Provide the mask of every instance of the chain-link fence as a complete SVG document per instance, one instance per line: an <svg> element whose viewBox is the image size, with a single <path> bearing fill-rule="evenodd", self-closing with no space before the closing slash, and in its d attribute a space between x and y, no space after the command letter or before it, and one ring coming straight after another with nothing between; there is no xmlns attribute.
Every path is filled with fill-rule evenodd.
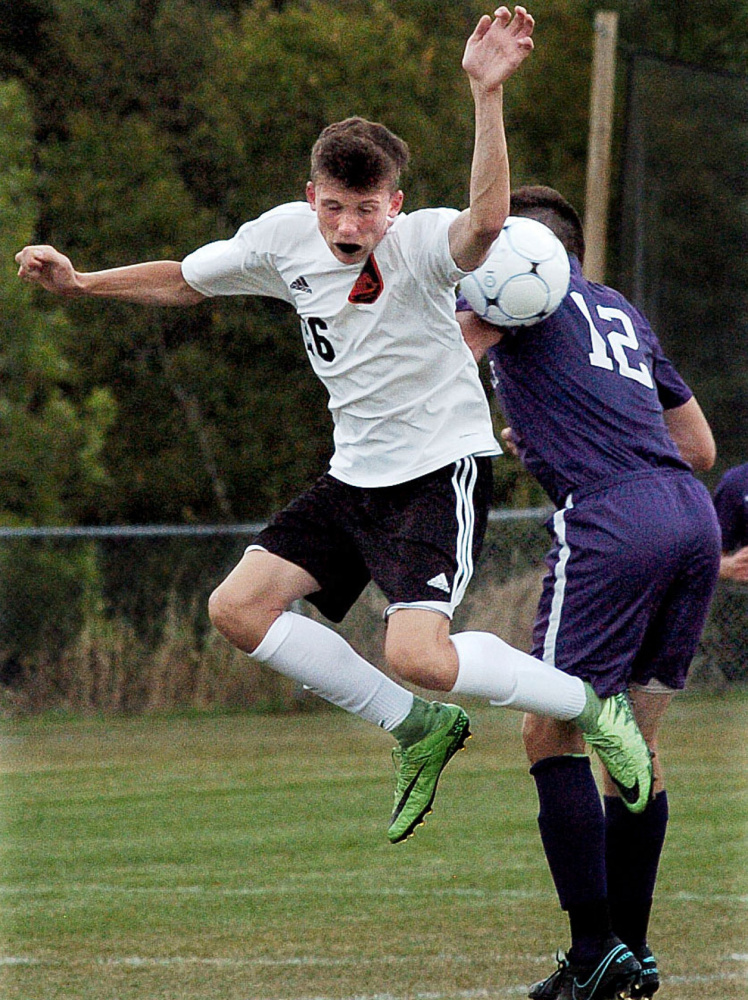
<svg viewBox="0 0 748 1000"><path fill-rule="evenodd" d="M692 673L696 681L721 683L744 682L748 679L748 586L721 582L717 589Z"/></svg>
<svg viewBox="0 0 748 1000"><path fill-rule="evenodd" d="M308 698L290 683L231 648L208 624L207 595L235 564L258 525L214 527L148 528L0 529L0 705L7 711L33 711L57 708L88 711L161 711L179 708L292 708L309 704ZM527 511L496 511L492 515L483 556L471 588L456 617L455 627L494 630L514 646L528 650L548 539L544 524L549 511L535 509ZM693 672L694 683L724 684L748 679L748 587L720 589ZM371 586L339 629L365 657L382 666L384 596ZM314 615L312 607L300 601L299 610Z"/></svg>
<svg viewBox="0 0 748 1000"><path fill-rule="evenodd" d="M666 351L695 392L714 430L719 455L714 480L727 468L745 462L748 455L748 253L748 77L707 71L641 54L630 54L626 106L626 132L622 165L622 210L618 229L619 287L648 317Z"/></svg>
<svg viewBox="0 0 748 1000"><path fill-rule="evenodd" d="M708 478L713 486L725 469L745 462L748 455L748 254L748 76L709 71L643 53L629 52L625 108L626 128L621 171L621 210L617 238L619 287L649 318L669 355L693 389L715 433L718 463ZM748 588L720 582L692 673L694 678L734 681L748 679Z"/></svg>

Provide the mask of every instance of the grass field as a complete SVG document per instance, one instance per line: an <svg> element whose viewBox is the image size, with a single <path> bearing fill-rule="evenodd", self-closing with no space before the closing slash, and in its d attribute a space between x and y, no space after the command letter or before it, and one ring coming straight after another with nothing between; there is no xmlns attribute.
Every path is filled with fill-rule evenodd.
<svg viewBox="0 0 748 1000"><path fill-rule="evenodd" d="M406 1000L484 1000L524 996L527 985L551 971L555 948L568 943L537 835L535 794L521 751L518 715L479 707L473 712L475 737L444 773L435 813L412 840L393 848L384 837L393 792L388 736L336 710L292 716L239 715L116 719L43 718L2 723L0 826L0 994L4 1000L194 1000ZM736 693L725 696L688 694L675 704L664 733L672 816L650 938L663 967L662 1000L735 1000L748 997L748 804L748 696Z"/></svg>

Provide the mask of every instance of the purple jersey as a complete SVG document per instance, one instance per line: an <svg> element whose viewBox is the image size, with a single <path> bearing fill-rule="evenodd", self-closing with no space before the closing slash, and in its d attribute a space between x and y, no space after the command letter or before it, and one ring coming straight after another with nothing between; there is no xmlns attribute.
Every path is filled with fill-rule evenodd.
<svg viewBox="0 0 748 1000"><path fill-rule="evenodd" d="M720 481L714 495L714 502L721 529L723 552L731 552L748 544L748 463L729 469Z"/></svg>
<svg viewBox="0 0 748 1000"><path fill-rule="evenodd" d="M667 430L662 411L684 404L693 394L666 358L647 320L618 291L585 280L576 257L571 256L570 291L556 312L535 326L514 329L488 351L493 384L503 413L513 429L523 463L559 507L570 493L578 494L649 470L688 469Z"/></svg>
<svg viewBox="0 0 748 1000"><path fill-rule="evenodd" d="M524 466L535 475L559 508L548 525L553 541L534 629L532 654L558 668L590 682L601 698L655 679L673 691L682 688L706 617L719 566L719 528L710 495L681 458L664 422L663 411L686 403L693 394L663 354L657 338L642 315L615 290L584 280L578 260L571 256L571 288L557 312L533 327L512 329L488 352L493 382L503 413L513 428Z"/></svg>

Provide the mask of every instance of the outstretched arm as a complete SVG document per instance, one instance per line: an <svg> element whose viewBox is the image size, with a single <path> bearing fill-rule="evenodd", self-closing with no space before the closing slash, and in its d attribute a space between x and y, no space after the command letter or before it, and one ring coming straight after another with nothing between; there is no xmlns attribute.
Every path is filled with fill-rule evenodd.
<svg viewBox="0 0 748 1000"><path fill-rule="evenodd" d="M182 276L181 263L174 261L154 261L95 272L77 272L70 259L51 246L26 246L14 258L19 266L18 276L24 280L38 284L48 291L67 297L91 296L109 298L145 305L193 305L203 300L204 296L189 286Z"/></svg>
<svg viewBox="0 0 748 1000"><path fill-rule="evenodd" d="M532 35L534 20L524 7L516 6L514 16L503 6L496 10L493 18L483 15L466 45L462 65L469 78L475 106L475 139L470 188L470 207L455 220L450 229L450 249L456 265L464 271L472 271L482 263L492 244L499 234L509 210L510 184L509 166L503 119L503 85L533 49Z"/></svg>

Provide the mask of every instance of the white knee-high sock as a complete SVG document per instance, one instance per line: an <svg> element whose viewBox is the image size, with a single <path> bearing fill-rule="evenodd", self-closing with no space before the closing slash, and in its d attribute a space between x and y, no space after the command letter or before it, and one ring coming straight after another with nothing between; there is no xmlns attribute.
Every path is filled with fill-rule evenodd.
<svg viewBox="0 0 748 1000"><path fill-rule="evenodd" d="M395 682L355 652L342 636L318 622L292 612L284 612L273 624L260 644L250 655L280 673L297 681L324 699L389 731L401 723L409 713L413 704L413 694Z"/></svg>
<svg viewBox="0 0 748 1000"><path fill-rule="evenodd" d="M483 696L500 706L547 716L564 721L574 719L585 707L586 695L583 682L509 645L494 634L486 632L462 632L451 637L458 654L459 668L457 679L452 691L458 694Z"/></svg>

